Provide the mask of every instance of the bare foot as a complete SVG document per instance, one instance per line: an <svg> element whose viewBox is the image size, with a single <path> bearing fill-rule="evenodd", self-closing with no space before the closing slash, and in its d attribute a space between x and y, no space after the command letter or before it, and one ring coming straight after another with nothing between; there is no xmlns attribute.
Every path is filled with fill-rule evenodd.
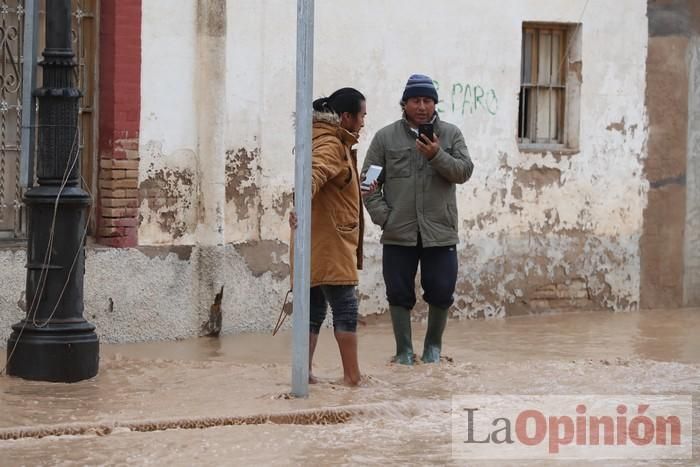
<svg viewBox="0 0 700 467"><path fill-rule="evenodd" d="M318 384L319 382L318 378L316 378L313 374L309 373L309 378L308 380L309 384Z"/></svg>
<svg viewBox="0 0 700 467"><path fill-rule="evenodd" d="M351 387L355 387L359 386L360 382L360 380L355 380L348 378L344 378L343 380L343 384L346 386Z"/></svg>
<svg viewBox="0 0 700 467"><path fill-rule="evenodd" d="M362 386L365 381L365 379L362 375L358 375L354 377L346 376L344 376L343 380L343 384L349 387L355 387Z"/></svg>

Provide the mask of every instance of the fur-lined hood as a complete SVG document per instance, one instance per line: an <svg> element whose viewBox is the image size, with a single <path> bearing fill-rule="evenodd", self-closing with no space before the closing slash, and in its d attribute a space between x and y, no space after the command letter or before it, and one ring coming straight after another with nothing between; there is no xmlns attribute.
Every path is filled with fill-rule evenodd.
<svg viewBox="0 0 700 467"><path fill-rule="evenodd" d="M321 122L328 123L339 127L340 121L340 116L333 112L329 112L319 111L314 110L312 115L314 123Z"/></svg>
<svg viewBox="0 0 700 467"><path fill-rule="evenodd" d="M358 136L351 133L340 126L340 117L336 114L331 112L313 111L313 138L326 135L333 135L340 139L342 143L349 147L351 147L358 143Z"/></svg>

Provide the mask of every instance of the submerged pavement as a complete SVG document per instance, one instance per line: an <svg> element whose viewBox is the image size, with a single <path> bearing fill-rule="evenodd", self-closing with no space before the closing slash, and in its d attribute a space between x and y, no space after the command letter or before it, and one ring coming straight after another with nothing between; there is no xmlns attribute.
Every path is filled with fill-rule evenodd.
<svg viewBox="0 0 700 467"><path fill-rule="evenodd" d="M229 465L242 463L295 465L313 463L328 465L434 463L462 465L451 457L451 397L461 395L557 394L562 395L700 395L700 310L659 310L630 313L586 312L518 317L501 320L448 322L443 353L449 358L439 365L398 366L388 363L395 347L388 322L359 327L360 364L367 381L362 388L348 388L336 383L343 375L331 329L323 329L316 353L315 372L322 384L312 385L309 399L289 399L291 376L291 334L226 336L219 339L205 338L174 342L102 346L100 374L94 379L70 385L33 382L0 376L0 465ZM420 354L426 325L413 323L414 350ZM542 460L520 463L493 461L468 465L546 465ZM697 423L693 433L695 460L699 459L700 440ZM659 461L617 461L614 465L659 465ZM664 461L663 465L698 465L692 460Z"/></svg>

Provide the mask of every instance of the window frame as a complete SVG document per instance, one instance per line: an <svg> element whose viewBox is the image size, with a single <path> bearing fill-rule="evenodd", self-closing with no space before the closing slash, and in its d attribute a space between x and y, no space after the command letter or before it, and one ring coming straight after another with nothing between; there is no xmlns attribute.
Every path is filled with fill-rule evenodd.
<svg viewBox="0 0 700 467"><path fill-rule="evenodd" d="M570 65L574 42L581 39L577 35L580 24L572 23L527 21L522 23L521 36L521 55L518 109L516 124L516 143L522 152L541 152L576 153L579 149L572 147L569 133L570 101L573 97L570 82ZM555 131L556 139L541 140L537 133L539 115L536 107L541 89L558 96L555 105L557 110ZM554 50L550 44L550 72L548 82L540 80L540 40L547 33L560 36L558 58L559 73L553 73L554 61ZM551 135L552 116L547 119L551 128L544 131ZM556 82L552 82L553 75L558 76ZM534 102L535 108L530 107L530 100ZM529 71L526 65L529 61ZM580 87L580 83L573 84Z"/></svg>

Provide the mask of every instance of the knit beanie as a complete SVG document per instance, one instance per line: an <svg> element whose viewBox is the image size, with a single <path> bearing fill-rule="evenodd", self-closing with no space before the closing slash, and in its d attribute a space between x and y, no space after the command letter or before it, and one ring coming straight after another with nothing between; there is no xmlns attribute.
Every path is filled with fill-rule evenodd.
<svg viewBox="0 0 700 467"><path fill-rule="evenodd" d="M431 78L425 75L417 74L413 74L408 79L402 98L402 102L406 102L410 97L428 97L433 99L437 104L438 100L438 96L437 91Z"/></svg>

